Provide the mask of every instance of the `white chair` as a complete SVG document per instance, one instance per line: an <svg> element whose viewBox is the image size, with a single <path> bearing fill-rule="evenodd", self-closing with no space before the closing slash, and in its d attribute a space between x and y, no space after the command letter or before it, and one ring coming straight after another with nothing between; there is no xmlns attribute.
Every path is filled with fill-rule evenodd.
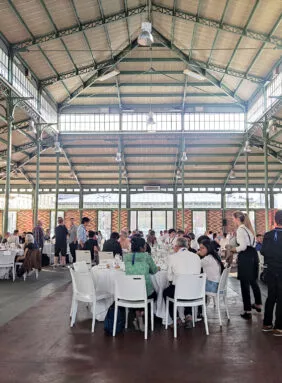
<svg viewBox="0 0 282 383"><path fill-rule="evenodd" d="M93 282L90 271L84 272L76 271L70 268L70 272L71 274L73 291L71 311L70 314L71 318L71 322L70 327L73 327L74 323L75 323L78 305L78 302L83 302L92 304L91 305L92 319L92 323L91 332L94 332L95 324L96 299L96 296Z"/></svg>
<svg viewBox="0 0 282 383"><path fill-rule="evenodd" d="M92 264L91 256L91 254L90 250L76 250L76 262L81 262L85 261L87 265L89 265L90 268Z"/></svg>
<svg viewBox="0 0 282 383"><path fill-rule="evenodd" d="M166 330L168 326L169 302L172 302L174 305L174 319L173 317L174 325L174 337L177 338L177 307L192 307L193 316L193 328L195 325L195 321L194 316L195 307L202 306L203 308L203 313L206 332L206 335L209 335L208 323L207 318L205 298L206 274L201 274L197 275L180 275L176 276L175 290L175 294L174 298L167 297L166 304Z"/></svg>
<svg viewBox="0 0 282 383"><path fill-rule="evenodd" d="M212 297L214 302L214 307L217 304L218 315L220 324L221 327L222 325L222 321L220 307L220 299L222 296L228 320L230 320L229 312L227 302L227 293L229 277L231 267L225 268L222 274L219 283L218 290L216 294L210 293L206 293L207 297Z"/></svg>
<svg viewBox="0 0 282 383"><path fill-rule="evenodd" d="M116 329L117 321L118 307L125 307L126 311L126 319L125 328L129 327L128 326L128 308L137 308L135 309L143 308L145 315L145 325L144 338L147 339L148 333L148 304L151 304L151 330L154 330L154 299L148 299L147 295L145 279L143 275L139 276L131 275L125 275L121 273L120 275L117 275L115 282L115 308L114 317L113 336L117 335L116 334Z"/></svg>
<svg viewBox="0 0 282 383"><path fill-rule="evenodd" d="M39 270L37 269L33 269L29 272L25 272L23 275L23 278L25 282L27 277L28 276L32 275L33 271L35 274L35 276L38 281L39 274ZM24 264L21 262L15 262L15 266L18 266L20 267Z"/></svg>
<svg viewBox="0 0 282 383"><path fill-rule="evenodd" d="M0 255L0 268L10 268L12 269L13 281L14 283L15 279L15 270L14 255L10 253L12 252L6 251L4 251L3 254Z"/></svg>
<svg viewBox="0 0 282 383"><path fill-rule="evenodd" d="M99 263L101 263L105 262L110 261L112 262L114 257L113 254L113 252L105 252L101 251L103 252L98 252L99 259Z"/></svg>

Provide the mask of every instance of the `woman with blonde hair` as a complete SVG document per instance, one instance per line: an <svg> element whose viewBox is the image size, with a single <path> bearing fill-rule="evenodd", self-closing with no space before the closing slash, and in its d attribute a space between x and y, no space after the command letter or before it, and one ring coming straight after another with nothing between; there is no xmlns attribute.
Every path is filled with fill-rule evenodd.
<svg viewBox="0 0 282 383"><path fill-rule="evenodd" d="M244 313L240 315L244 319L248 320L252 318L252 309L254 309L258 312L261 312L262 301L260 289L257 282L259 266L259 261L257 252L254 247L255 243L255 235L250 221L248 215L240 211L235 211L233 214L233 220L237 228L236 237L236 241L238 245L230 250L233 252L238 253L238 278L241 284L241 290L244 307ZM252 287L255 300L255 304L251 305L250 287Z"/></svg>
<svg viewBox="0 0 282 383"><path fill-rule="evenodd" d="M126 230L122 230L120 233L119 243L120 243L122 250L126 252L130 251L131 247L131 243Z"/></svg>

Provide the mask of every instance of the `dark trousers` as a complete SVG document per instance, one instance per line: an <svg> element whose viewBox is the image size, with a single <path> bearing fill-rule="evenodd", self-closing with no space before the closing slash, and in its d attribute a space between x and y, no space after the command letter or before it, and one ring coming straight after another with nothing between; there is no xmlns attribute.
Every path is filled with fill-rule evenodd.
<svg viewBox="0 0 282 383"><path fill-rule="evenodd" d="M282 330L282 276L267 269L267 275L266 280L268 288L268 296L265 304L264 325L267 326L273 326L273 310L276 303L276 313L275 328L281 330Z"/></svg>
<svg viewBox="0 0 282 383"><path fill-rule="evenodd" d="M171 284L163 291L163 297L166 304L166 299L167 297L172 298L174 298L175 292L175 285ZM169 313L171 318L173 319L173 303L171 302L169 302ZM192 313L192 312L191 308L189 308L185 307L184 311L184 315L191 315Z"/></svg>
<svg viewBox="0 0 282 383"><path fill-rule="evenodd" d="M77 250L78 246L77 242L73 242L69 244L70 249L70 253L71 253L73 259L73 263L77 262L76 261L76 255L75 251Z"/></svg>
<svg viewBox="0 0 282 383"><path fill-rule="evenodd" d="M63 246L59 247L59 246L55 248L55 257L59 257L60 253L62 254L60 255L65 257L67 252L67 251L66 247Z"/></svg>
<svg viewBox="0 0 282 383"><path fill-rule="evenodd" d="M241 290L243 303L244 307L244 311L252 312L251 311L251 302L250 287L252 288L255 300L255 304L257 305L261 305L262 301L260 289L257 280L248 281L250 280L241 280Z"/></svg>

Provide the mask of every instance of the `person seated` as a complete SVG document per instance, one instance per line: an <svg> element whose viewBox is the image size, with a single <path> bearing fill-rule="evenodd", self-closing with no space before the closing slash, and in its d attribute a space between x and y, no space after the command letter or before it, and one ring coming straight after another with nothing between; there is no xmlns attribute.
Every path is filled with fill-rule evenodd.
<svg viewBox="0 0 282 383"><path fill-rule="evenodd" d="M187 243L188 245L187 244L188 251L196 254L197 252L193 247L192 249L191 244L192 240L190 236L186 234L187 235L185 235L182 237L187 239Z"/></svg>
<svg viewBox="0 0 282 383"><path fill-rule="evenodd" d="M155 231L154 230L150 230L150 232L147 237L147 243L150 247L154 247L157 243L157 239L155 233Z"/></svg>
<svg viewBox="0 0 282 383"><path fill-rule="evenodd" d="M16 258L16 262L22 262L24 261L29 250L31 250L35 249L34 242L34 238L32 234L26 234L24 248L24 254L21 256L17 256Z"/></svg>
<svg viewBox="0 0 282 383"><path fill-rule="evenodd" d="M100 250L97 239L93 239L95 238L95 232L91 230L88 233L88 235L89 239L85 242L84 246L84 250L89 250L91 253L91 260L96 262L97 264L98 257L98 253Z"/></svg>
<svg viewBox="0 0 282 383"><path fill-rule="evenodd" d="M256 237L256 244L255 249L259 252L261 251L263 240L263 236L261 234L257 234Z"/></svg>
<svg viewBox="0 0 282 383"><path fill-rule="evenodd" d="M177 230L177 237L179 238L180 237L184 237L185 232L181 229Z"/></svg>
<svg viewBox="0 0 282 383"><path fill-rule="evenodd" d="M225 251L226 249L226 245L230 244L229 243L229 239L227 237L227 233L223 233L223 237L221 238L219 243L220 245L220 249L221 251Z"/></svg>
<svg viewBox="0 0 282 383"><path fill-rule="evenodd" d="M113 254L114 258L116 254L120 254L118 255L122 256L122 249L120 243L118 242L119 238L119 233L115 232L112 232L110 239L105 241L103 247L103 251L106 252L113 252Z"/></svg>
<svg viewBox="0 0 282 383"><path fill-rule="evenodd" d="M44 240L46 241L50 241L51 238L50 229L47 229L44 236Z"/></svg>
<svg viewBox="0 0 282 383"><path fill-rule="evenodd" d="M19 230L14 230L13 235L11 235L8 239L8 244L13 244L16 245L14 246L18 248L20 247Z"/></svg>
<svg viewBox="0 0 282 383"><path fill-rule="evenodd" d="M189 238L191 238L191 248L197 251L198 251L199 246L194 233L193 232L189 232L191 233L188 233Z"/></svg>
<svg viewBox="0 0 282 383"><path fill-rule="evenodd" d="M8 240L11 234L8 232L6 232L3 239L2 240L2 244L4 244L8 243Z"/></svg>
<svg viewBox="0 0 282 383"><path fill-rule="evenodd" d="M146 242L144 238L134 236L131 241L131 253L129 253L124 255L125 271L126 275L144 275L146 283L146 288L148 299L156 299L157 296L150 278L150 274L155 274L159 269L155 264L152 258L145 251ZM136 317L133 323L136 330L140 329L138 330L144 331L144 327L143 318L144 313L137 309L136 313Z"/></svg>
<svg viewBox="0 0 282 383"><path fill-rule="evenodd" d="M171 247L173 247L175 245L177 237L176 236L176 230L174 229L170 229L168 232L168 236L165 241L165 245L167 245Z"/></svg>
<svg viewBox="0 0 282 383"><path fill-rule="evenodd" d="M201 270L201 264L200 259L197 254L193 253L188 250L188 242L186 238L179 237L181 238L177 238L174 247L174 253L169 256L168 261L168 280L170 284L163 292L163 297L165 301L167 297L174 298L176 277L178 275L183 275L200 274ZM186 328L192 328L192 323L191 308L185 308L184 313L180 319L179 324L186 322ZM169 305L169 309L170 317L173 318L173 305L170 301Z"/></svg>
<svg viewBox="0 0 282 383"><path fill-rule="evenodd" d="M130 251L131 245L130 239L128 237L127 231L123 230L122 230L120 234L119 242L123 251L127 252Z"/></svg>
<svg viewBox="0 0 282 383"><path fill-rule="evenodd" d="M224 266L219 256L215 250L212 241L205 239L200 242L200 247L198 253L201 258L201 264L203 271L207 276L206 287L206 293L216 294L218 289L219 282L223 271L224 270Z"/></svg>
<svg viewBox="0 0 282 383"><path fill-rule="evenodd" d="M27 231L26 236L29 235L31 235L33 237L34 241L34 249L39 249L39 247L34 237L32 232L28 232Z"/></svg>
<svg viewBox="0 0 282 383"><path fill-rule="evenodd" d="M23 232L22 233L19 237L19 242L22 246L25 242L26 232L25 231Z"/></svg>

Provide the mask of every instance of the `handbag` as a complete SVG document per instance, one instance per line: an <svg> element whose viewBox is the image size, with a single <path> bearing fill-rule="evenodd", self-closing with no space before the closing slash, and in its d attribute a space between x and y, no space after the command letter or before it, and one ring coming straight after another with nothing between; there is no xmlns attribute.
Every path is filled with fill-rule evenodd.
<svg viewBox="0 0 282 383"><path fill-rule="evenodd" d="M109 307L104 323L104 331L109 335L113 335L114 315L115 308L115 304L114 303ZM123 332L123 331L125 327L125 309L122 307L118 307L117 321L116 330L116 334Z"/></svg>

